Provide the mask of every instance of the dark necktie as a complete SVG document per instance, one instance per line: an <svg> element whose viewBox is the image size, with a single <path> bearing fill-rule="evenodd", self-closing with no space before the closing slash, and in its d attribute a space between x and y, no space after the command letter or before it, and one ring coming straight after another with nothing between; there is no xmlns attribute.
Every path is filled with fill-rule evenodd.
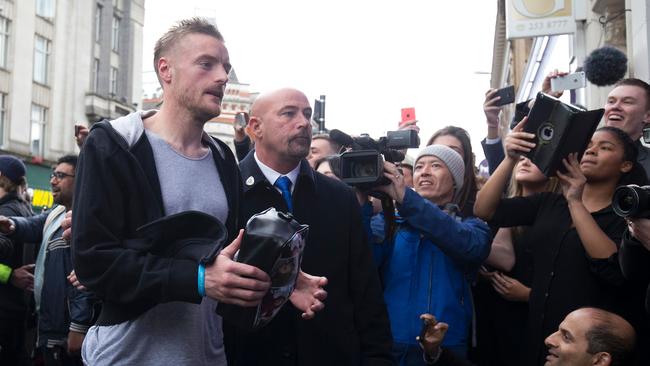
<svg viewBox="0 0 650 366"><path fill-rule="evenodd" d="M286 203L289 211L291 213L293 212L291 192L291 188L292 182L288 177L284 176L280 176L276 181L274 185L279 188Z"/></svg>

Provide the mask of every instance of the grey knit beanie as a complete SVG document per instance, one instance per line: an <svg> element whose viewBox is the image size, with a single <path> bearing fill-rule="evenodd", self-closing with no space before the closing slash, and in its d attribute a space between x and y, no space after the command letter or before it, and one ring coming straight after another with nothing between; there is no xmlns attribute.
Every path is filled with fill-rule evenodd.
<svg viewBox="0 0 650 366"><path fill-rule="evenodd" d="M455 192L458 192L463 186L465 170L462 157L454 150L444 145L434 144L436 145L429 145L420 151L415 161L415 165L419 159L424 156L434 156L443 161L452 175L455 185Z"/></svg>

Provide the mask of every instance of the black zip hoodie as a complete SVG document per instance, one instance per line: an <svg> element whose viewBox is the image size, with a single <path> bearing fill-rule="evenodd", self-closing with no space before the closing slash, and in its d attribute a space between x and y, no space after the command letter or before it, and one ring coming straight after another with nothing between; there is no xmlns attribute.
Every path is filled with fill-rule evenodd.
<svg viewBox="0 0 650 366"><path fill-rule="evenodd" d="M145 134L142 119L152 115L156 111L139 111L113 121L102 121L93 126L81 152L76 172L75 195L73 210L73 260L78 279L91 291L98 295L104 303L97 325L111 325L135 318L157 304L174 301L200 303L197 286L198 260L163 257L154 254L156 246L166 244L141 238L136 232L137 228L165 216L160 185L151 146ZM203 140L211 149L228 202L229 210L226 226L230 240L235 238L239 225L237 220L242 191L241 181L235 159L229 148L222 142L206 135ZM210 189L210 187L187 187L191 189Z"/></svg>

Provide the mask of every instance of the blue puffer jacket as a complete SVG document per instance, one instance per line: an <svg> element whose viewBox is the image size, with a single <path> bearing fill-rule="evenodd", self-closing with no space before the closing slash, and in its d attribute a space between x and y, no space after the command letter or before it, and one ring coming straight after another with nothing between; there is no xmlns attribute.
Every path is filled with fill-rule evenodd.
<svg viewBox="0 0 650 366"><path fill-rule="evenodd" d="M452 217L430 202L408 188L403 201L398 207L400 219L398 229L394 237L379 244L374 244L375 258L381 272L384 288L384 295L390 318L393 338L396 343L415 344L421 329L420 314L427 313L433 314L438 320L449 324L449 329L443 343L444 347L466 346L472 319L472 307L470 281L479 266L489 256L491 237L489 227L481 220L470 218L461 221L459 217ZM383 233L374 232L375 238Z"/></svg>

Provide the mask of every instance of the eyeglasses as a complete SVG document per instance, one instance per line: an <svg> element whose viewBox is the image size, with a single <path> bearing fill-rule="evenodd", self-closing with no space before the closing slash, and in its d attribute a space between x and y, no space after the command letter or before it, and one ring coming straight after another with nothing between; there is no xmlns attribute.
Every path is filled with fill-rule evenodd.
<svg viewBox="0 0 650 366"><path fill-rule="evenodd" d="M56 177L57 180L62 180L67 177L75 177L75 175L73 175L58 171L53 171L50 175L50 177L51 179Z"/></svg>

